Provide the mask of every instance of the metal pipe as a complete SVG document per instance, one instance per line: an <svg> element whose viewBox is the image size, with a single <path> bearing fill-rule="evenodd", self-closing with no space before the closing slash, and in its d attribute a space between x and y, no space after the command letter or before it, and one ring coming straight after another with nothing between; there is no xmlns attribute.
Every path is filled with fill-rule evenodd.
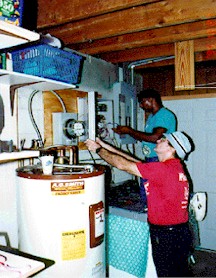
<svg viewBox="0 0 216 278"><path fill-rule="evenodd" d="M172 59L176 56L162 56L164 57L150 58L138 61L131 63L128 65L128 69L131 69L131 82L133 86L134 84L134 71L135 67L143 65L152 63L166 60Z"/></svg>
<svg viewBox="0 0 216 278"><path fill-rule="evenodd" d="M92 173L94 170L94 166L92 165L76 165L60 164L54 163L55 168L56 167L58 167L63 168L61 167L67 168L82 169L86 170L87 171Z"/></svg>

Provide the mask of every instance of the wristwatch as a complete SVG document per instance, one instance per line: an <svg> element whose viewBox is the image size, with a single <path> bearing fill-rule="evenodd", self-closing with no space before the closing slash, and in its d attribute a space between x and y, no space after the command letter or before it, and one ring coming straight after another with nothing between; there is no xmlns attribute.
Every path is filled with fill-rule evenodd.
<svg viewBox="0 0 216 278"><path fill-rule="evenodd" d="M97 148L95 152L98 154L102 148L103 147L98 147L100 148Z"/></svg>

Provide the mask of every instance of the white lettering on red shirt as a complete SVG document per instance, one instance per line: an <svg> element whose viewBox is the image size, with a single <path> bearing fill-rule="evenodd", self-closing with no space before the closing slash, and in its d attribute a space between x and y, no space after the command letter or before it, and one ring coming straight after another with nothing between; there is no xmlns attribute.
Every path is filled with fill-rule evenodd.
<svg viewBox="0 0 216 278"><path fill-rule="evenodd" d="M185 174L183 173L179 173L179 181L183 181L183 182L187 181L187 178Z"/></svg>
<svg viewBox="0 0 216 278"><path fill-rule="evenodd" d="M148 191L149 183L150 182L146 182L144 185L146 193L146 195L149 195L149 189Z"/></svg>

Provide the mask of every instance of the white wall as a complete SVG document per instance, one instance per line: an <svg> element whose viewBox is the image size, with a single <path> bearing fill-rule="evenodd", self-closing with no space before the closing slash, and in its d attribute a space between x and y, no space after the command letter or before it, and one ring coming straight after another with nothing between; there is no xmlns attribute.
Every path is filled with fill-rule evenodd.
<svg viewBox="0 0 216 278"><path fill-rule="evenodd" d="M17 169L17 164L18 163L14 162L12 163L0 164L0 192L1 190L0 198L0 235L2 234L1 233L7 233L9 237L11 246L17 247L18 243L18 235L17 216L17 212L16 193L15 172L16 167ZM0 236L0 240L0 245L6 245L6 241L4 236Z"/></svg>
<svg viewBox="0 0 216 278"><path fill-rule="evenodd" d="M4 116L5 120L4 127L0 136L0 140L11 140L11 139L15 142L17 141L16 124L16 113L17 109L16 108L16 104L14 107L14 113L12 117L10 105L10 100L9 87L6 85L0 83L0 93L3 101L4 107ZM15 94L15 98L16 100L16 96Z"/></svg>
<svg viewBox="0 0 216 278"><path fill-rule="evenodd" d="M28 107L28 103L29 99L33 92L33 91L28 89L24 87L24 88L20 89L18 95L18 107L19 107L17 115L18 131L17 137L19 143L21 139L25 139L26 140L25 144L25 148L30 148L32 143L32 139L38 139L38 136L34 128L29 114ZM43 92L39 91L33 96L32 101L32 111L35 122L42 136L43 141L44 139L44 120L43 99L42 93Z"/></svg>
<svg viewBox="0 0 216 278"><path fill-rule="evenodd" d="M17 246L18 243L17 238L17 224L16 201L16 197L15 174L15 170L17 167L17 161L12 163L0 164L0 193L1 191L0 198L0 233L8 233L9 238L12 246ZM5 124L0 137L0 140L7 141L12 139L15 144L17 142L16 123L16 108L15 106L14 116L11 115L10 102L10 96L8 91L8 87L0 83L0 91L4 106ZM0 244L5 245L6 241L4 236L0 236Z"/></svg>
<svg viewBox="0 0 216 278"><path fill-rule="evenodd" d="M209 249L216 250L216 220L215 216L216 204L216 171L215 173L216 163L215 139L216 137L216 97L209 97L205 95L203 98L197 98L176 100L164 101L164 105L172 110L176 114L178 121L178 130L186 132L193 139L195 146L195 150L190 155L186 163L190 172L194 187L194 191L203 191L208 193L208 206L207 215L203 222L199 222L201 242L201 247Z"/></svg>

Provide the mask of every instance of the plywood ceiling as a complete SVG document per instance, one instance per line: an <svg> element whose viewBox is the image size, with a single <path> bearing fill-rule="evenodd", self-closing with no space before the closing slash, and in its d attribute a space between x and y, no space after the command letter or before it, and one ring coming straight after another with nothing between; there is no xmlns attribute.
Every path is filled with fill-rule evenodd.
<svg viewBox="0 0 216 278"><path fill-rule="evenodd" d="M74 50L100 58L113 63L132 62L154 57L167 56L174 55L174 43L179 41L194 40L194 48L198 59L203 60L216 59L216 0L169 0L165 1L157 0L90 0L54 0L50 1L44 0L38 0L38 14L37 27L38 31L44 34L48 33L62 40L65 46Z"/></svg>

